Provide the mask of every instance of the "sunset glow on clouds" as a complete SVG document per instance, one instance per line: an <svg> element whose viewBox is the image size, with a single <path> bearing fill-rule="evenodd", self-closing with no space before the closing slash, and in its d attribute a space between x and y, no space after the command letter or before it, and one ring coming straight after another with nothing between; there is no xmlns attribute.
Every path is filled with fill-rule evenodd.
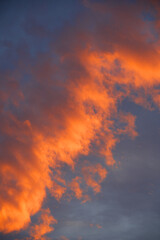
<svg viewBox="0 0 160 240"><path fill-rule="evenodd" d="M3 26L0 76L0 140L1 144L0 153L0 230L4 239L10 239L8 233L26 231L23 238L15 235L14 239L23 239L47 240L46 234L53 231L62 221L54 216L55 209L54 204L44 208L48 199L52 198L60 204L64 201L71 202L77 199L81 205L91 202L95 195L103 192L102 185L110 172L119 167L113 153L118 143L125 138L135 141L139 134L136 125L137 117L132 108L125 112L123 105L125 100L152 112L160 108L160 46L159 30L160 22L160 6L158 1L131 1L69 1L69 5L79 10L76 14L72 13L72 19L63 19L61 24L56 23L49 9L54 9L54 3L58 12L57 19L62 15L61 11L67 5L62 0L60 3L37 1L36 0L30 14L31 2L25 1L12 10L19 15L12 26L19 25L18 36L13 38L4 31L5 27ZM1 4L4 11L2 18L7 29L10 18L7 13L11 14L12 2ZM96 221L87 225L101 231L103 225ZM62 233L59 237L52 235L52 239L69 239ZM31 219L36 214L40 214L37 221ZM79 234L76 239L82 239ZM78 221L79 226L84 224Z"/></svg>

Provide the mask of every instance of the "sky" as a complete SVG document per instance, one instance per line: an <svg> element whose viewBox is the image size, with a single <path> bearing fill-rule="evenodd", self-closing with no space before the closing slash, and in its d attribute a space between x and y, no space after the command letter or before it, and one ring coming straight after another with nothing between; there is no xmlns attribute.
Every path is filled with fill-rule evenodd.
<svg viewBox="0 0 160 240"><path fill-rule="evenodd" d="M142 240L160 240L160 160L160 125L160 4L158 0L48 0L6 0L0 2L0 182L0 240L7 240Z"/></svg>

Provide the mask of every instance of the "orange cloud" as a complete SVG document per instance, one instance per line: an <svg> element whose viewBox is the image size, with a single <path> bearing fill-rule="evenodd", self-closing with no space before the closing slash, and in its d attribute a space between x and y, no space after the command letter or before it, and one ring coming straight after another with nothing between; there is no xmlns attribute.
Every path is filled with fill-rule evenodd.
<svg viewBox="0 0 160 240"><path fill-rule="evenodd" d="M0 129L1 133L0 170L0 178L1 182L0 191L0 231L6 233L22 229L29 225L31 216L39 211L46 196L46 187L50 190L52 196L60 200L70 188L75 197L83 201L90 199L81 185L82 177L88 187L92 188L95 193L100 192L102 181L107 177L107 170L100 163L83 165L81 172L70 181L66 181L65 176L62 172L63 166L68 166L74 172L80 155L88 155L92 150L102 156L107 166L113 166L115 162L112 151L119 140L121 134L126 134L133 138L137 136L135 125L136 117L129 113L125 113L119 110L121 104L126 97L135 103L150 108L149 95L156 106L160 107L160 93L157 89L160 83L160 57L159 40L151 41L154 37L150 30L150 25L135 15L133 9L125 7L126 11L120 8L114 9L111 3L94 5L89 1L84 1L86 6L100 19L101 15L110 13L113 21L111 25L93 20L95 33L80 27L78 19L76 29L68 26L60 35L57 42L51 48L50 52L54 52L57 56L56 60L49 54L39 54L34 65L27 66L17 65L17 70L2 76L2 88L0 92ZM42 223L32 228L31 236L37 239L43 239L43 235L53 229L49 225L56 222L47 209L46 212L42 212ZM23 79L24 71L30 72L31 80L22 88L19 79ZM137 7L137 14L141 12L143 5ZM126 16L122 13L129 15L129 22L125 24ZM155 29L159 26L157 20ZM89 24L91 18L87 18ZM117 31L113 30L118 26Z"/></svg>
<svg viewBox="0 0 160 240"><path fill-rule="evenodd" d="M101 225L97 224L96 223L96 227L99 229L103 228L102 227Z"/></svg>
<svg viewBox="0 0 160 240"><path fill-rule="evenodd" d="M81 188L80 187L81 179L79 177L75 177L77 178L74 178L70 184L70 187L73 192L74 192L75 196L77 199L81 199L82 197L83 192Z"/></svg>
<svg viewBox="0 0 160 240"><path fill-rule="evenodd" d="M62 236L58 239L61 240L69 240L67 237L63 236Z"/></svg>
<svg viewBox="0 0 160 240"><path fill-rule="evenodd" d="M103 228L102 227L101 225L97 224L92 224L91 222L90 226L91 228L95 227L99 229Z"/></svg>
<svg viewBox="0 0 160 240"><path fill-rule="evenodd" d="M39 224L37 225L33 225L35 226L31 227L30 231L30 235L33 240L45 240L46 238L45 239L44 235L54 230L54 228L49 225L52 225L57 223L57 220L50 214L50 210L48 209L45 210L42 210L42 211L41 215L39 219Z"/></svg>
<svg viewBox="0 0 160 240"><path fill-rule="evenodd" d="M107 174L107 172L105 168L103 168L100 164L96 164L94 165L86 166L82 168L82 173L84 177L84 179L86 183L89 187L93 188L94 192L96 193L100 192L101 186L100 188L100 183L104 180Z"/></svg>

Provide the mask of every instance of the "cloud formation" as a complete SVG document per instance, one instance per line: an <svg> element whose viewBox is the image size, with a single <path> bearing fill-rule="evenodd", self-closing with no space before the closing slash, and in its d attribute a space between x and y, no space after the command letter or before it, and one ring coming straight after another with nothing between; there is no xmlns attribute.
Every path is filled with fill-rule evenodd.
<svg viewBox="0 0 160 240"><path fill-rule="evenodd" d="M50 214L50 210L49 209L45 209L44 211L43 209L41 215L39 219L39 224L37 225L32 226L30 230L30 234L31 238L29 239L38 240L46 240L46 238L44 236L45 234L50 232L54 230L54 228L49 225L52 225L57 223L57 219L56 221L53 216Z"/></svg>
<svg viewBox="0 0 160 240"><path fill-rule="evenodd" d="M136 4L125 1L121 4L112 2L82 1L86 12L77 16L74 24L65 26L52 40L48 47L48 51L44 53L38 53L33 57L29 51L17 51L18 59L13 70L6 70L1 72L0 109L0 128L1 134L0 139L1 143L0 158L0 179L1 183L0 190L0 231L6 233L23 229L29 225L31 217L40 210L46 195L46 188L58 201L69 192L75 197L83 202L88 200L87 187L91 187L96 194L101 191L100 185L107 175L107 168L112 167L115 163L112 151L123 134L127 135L133 139L138 135L135 125L136 117L129 112L123 112L120 107L124 99L128 99L149 109L160 106L160 93L158 88L160 83L160 65L159 60L160 56L159 41L159 20L150 21L143 18L143 11L147 11L150 4L149 0L146 7L144 3ZM42 215L43 223L32 228L31 237L37 239L54 229L48 225L57 221L51 216L48 209ZM89 163L82 161L80 169L76 169L80 156L87 156L91 151L104 159L105 162ZM70 178L64 174L64 167L71 169L74 176ZM155 18L159 16L159 6L157 0L152 4L156 9Z"/></svg>

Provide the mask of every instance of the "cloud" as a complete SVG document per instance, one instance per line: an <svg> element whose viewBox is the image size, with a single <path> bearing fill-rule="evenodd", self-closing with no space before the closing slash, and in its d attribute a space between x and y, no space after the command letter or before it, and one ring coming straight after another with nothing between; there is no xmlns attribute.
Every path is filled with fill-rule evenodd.
<svg viewBox="0 0 160 240"><path fill-rule="evenodd" d="M94 192L96 193L100 192L100 184L106 177L107 173L106 169L101 166L100 164L95 164L97 165L92 165L83 167L82 169L82 173L84 177L84 179L87 185L93 188ZM97 174L97 179L96 177Z"/></svg>
<svg viewBox="0 0 160 240"><path fill-rule="evenodd" d="M38 53L33 59L28 52L29 58L22 54L17 55L20 59L17 63L15 69L1 74L0 118L1 124L0 129L1 133L0 168L1 183L0 190L0 231L6 233L22 229L28 226L31 216L39 211L46 196L46 188L50 190L51 195L60 200L69 189L76 198L83 201L90 198L86 194L86 187L91 187L95 193L100 192L102 182L107 175L107 169L115 164L112 152L121 135L125 134L134 139L138 134L135 128L136 117L129 112L121 112L120 107L124 99L129 99L148 108L150 100L159 107L160 91L156 88L160 85L159 40L152 33L150 24L139 17L143 5L132 5L138 11L135 15L133 9L127 4L123 4L118 8L109 1L108 5L104 3L93 4L89 1L85 1L90 16L78 16L74 26L65 26L50 46L48 53ZM86 156L93 151L104 159L104 163L88 164L85 160L78 175L69 180L63 174L62 169L67 166L75 173L78 160L81 155ZM54 229L48 225L55 222L48 209L47 212L42 213L42 224L32 229L32 237L39 239L46 233ZM109 20L103 18L107 14ZM85 187L82 187L82 177ZM98 21L93 20L98 16ZM84 26L83 20L87 22ZM92 23L92 28L88 26Z"/></svg>
<svg viewBox="0 0 160 240"><path fill-rule="evenodd" d="M95 227L99 229L103 228L102 227L101 225L97 224L90 224L91 229L92 228Z"/></svg>
<svg viewBox="0 0 160 240"><path fill-rule="evenodd" d="M62 236L58 239L61 240L69 240L67 237L63 236Z"/></svg>
<svg viewBox="0 0 160 240"><path fill-rule="evenodd" d="M49 225L52 225L57 223L57 220L50 214L50 210L49 209L45 209L44 211L43 209L41 215L39 219L39 224L37 224L31 227L30 229L30 233L31 239L36 240L42 240L43 238L43 240L47 239L43 236L46 234L54 230L54 228Z"/></svg>

